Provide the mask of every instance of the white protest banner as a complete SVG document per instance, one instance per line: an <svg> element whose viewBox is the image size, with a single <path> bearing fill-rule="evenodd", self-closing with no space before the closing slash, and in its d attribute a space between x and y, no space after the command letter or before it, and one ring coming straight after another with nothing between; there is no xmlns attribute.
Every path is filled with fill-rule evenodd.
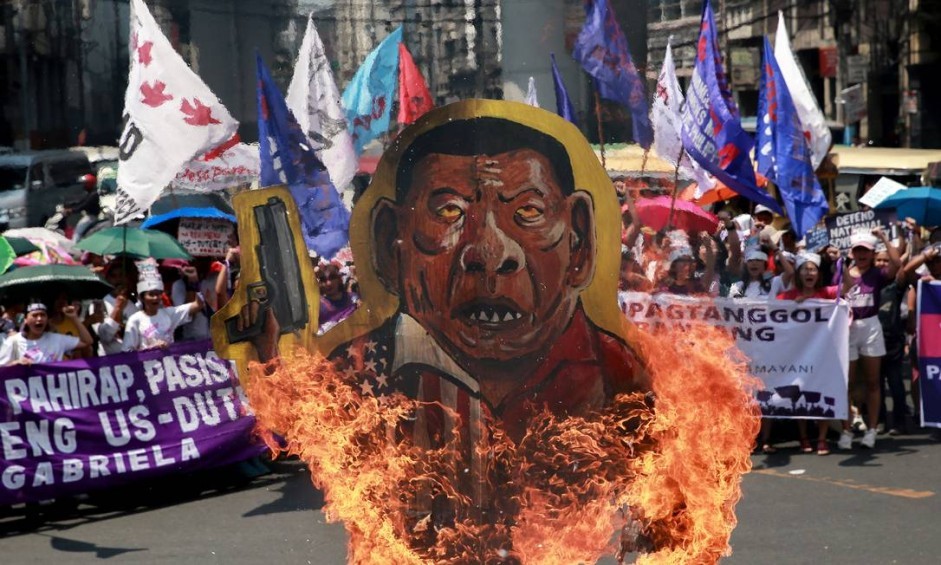
<svg viewBox="0 0 941 565"><path fill-rule="evenodd" d="M227 220L203 218L185 218L180 220L177 239L185 250L194 257L224 257L230 245L230 239L234 231L234 225Z"/></svg>
<svg viewBox="0 0 941 565"><path fill-rule="evenodd" d="M865 205L871 208L874 208L886 199L899 191L908 188L903 184L886 177L881 177L865 194L864 196L858 199L859 204Z"/></svg>
<svg viewBox="0 0 941 565"><path fill-rule="evenodd" d="M243 185L249 185L258 179L260 172L260 158L257 144L249 144L239 143L223 151L220 155L208 160L204 158L195 159L186 164L173 180L170 185L172 189L205 192L217 192Z"/></svg>
<svg viewBox="0 0 941 565"><path fill-rule="evenodd" d="M664 294L652 295L634 292L621 292L619 296L620 307L628 319L643 329L655 329L659 326L688 327L692 324L705 323L725 329L734 337L737 347L749 360L748 371L764 383L764 387L755 394L764 416L774 418L826 419L845 419L848 413L847 398L849 309L845 302L810 300L804 302L699 298Z"/></svg>

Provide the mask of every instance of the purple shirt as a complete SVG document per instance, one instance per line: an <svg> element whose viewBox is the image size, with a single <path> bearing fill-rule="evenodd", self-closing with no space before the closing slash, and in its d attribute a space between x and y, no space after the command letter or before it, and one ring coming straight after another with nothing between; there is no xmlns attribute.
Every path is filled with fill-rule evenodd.
<svg viewBox="0 0 941 565"><path fill-rule="evenodd" d="M854 284L845 297L852 309L853 319L863 319L878 316L880 298L882 290L890 281L886 270L881 270L871 266L867 271L860 276L855 278Z"/></svg>
<svg viewBox="0 0 941 565"><path fill-rule="evenodd" d="M323 296L320 301L319 322L321 327L327 324L335 324L340 322L349 316L355 310L357 305L352 294L344 291L343 296L340 300L335 302Z"/></svg>

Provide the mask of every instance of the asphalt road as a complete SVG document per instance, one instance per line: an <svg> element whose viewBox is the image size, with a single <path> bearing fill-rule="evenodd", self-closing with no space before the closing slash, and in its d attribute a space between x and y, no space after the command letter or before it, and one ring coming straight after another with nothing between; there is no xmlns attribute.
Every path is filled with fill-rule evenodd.
<svg viewBox="0 0 941 565"><path fill-rule="evenodd" d="M341 564L345 562L345 535L341 526L325 522L321 497L310 484L308 472L297 462L278 462L272 474L250 481L229 470L149 484L89 498L75 508L43 507L26 517L22 508L0 512L0 564L92 563L104 560L110 563ZM798 453L794 443L772 456L754 455L755 470L744 479L744 496L737 508L739 523L732 537L733 554L725 563L818 564L937 564L941 551L937 522L941 505L941 444L919 435L892 438L881 436L875 451L834 452L826 457Z"/></svg>

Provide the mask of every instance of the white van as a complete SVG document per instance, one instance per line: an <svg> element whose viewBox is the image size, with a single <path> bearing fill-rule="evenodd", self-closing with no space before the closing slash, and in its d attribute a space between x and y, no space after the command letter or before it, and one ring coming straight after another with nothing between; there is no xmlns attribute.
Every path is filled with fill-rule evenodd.
<svg viewBox="0 0 941 565"><path fill-rule="evenodd" d="M86 185L95 186L95 177L87 156L82 152L62 151L36 151L0 155L0 231L15 228L42 226L48 217L55 213L56 205L81 199L84 195Z"/></svg>

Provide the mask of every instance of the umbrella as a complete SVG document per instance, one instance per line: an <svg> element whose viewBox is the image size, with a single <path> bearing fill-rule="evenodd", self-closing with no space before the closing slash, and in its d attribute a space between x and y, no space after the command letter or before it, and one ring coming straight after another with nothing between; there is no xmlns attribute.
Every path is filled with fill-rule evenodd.
<svg viewBox="0 0 941 565"><path fill-rule="evenodd" d="M12 265L16 255L13 248L5 238L0 237L0 273L4 272Z"/></svg>
<svg viewBox="0 0 941 565"><path fill-rule="evenodd" d="M712 233L718 225L718 218L692 203L681 200L676 200L672 216L672 227L684 230L690 234L705 231ZM667 227L671 214L672 198L668 196L637 200L636 209L642 225L658 231Z"/></svg>
<svg viewBox="0 0 941 565"><path fill-rule="evenodd" d="M63 291L67 292L70 298L75 300L98 299L109 293L113 287L85 266L54 264L18 268L0 276L0 295L7 301L25 301L35 297L53 297Z"/></svg>
<svg viewBox="0 0 941 565"><path fill-rule="evenodd" d="M929 187L915 187L899 191L884 200L875 207L878 209L895 208L899 218L912 218L921 226L934 226L941 225L941 188Z"/></svg>
<svg viewBox="0 0 941 565"><path fill-rule="evenodd" d="M2 234L6 237L17 237L24 238L35 244L45 243L69 251L73 245L70 239L58 232L42 227L24 228L10 229Z"/></svg>
<svg viewBox="0 0 941 565"><path fill-rule="evenodd" d="M15 255L20 256L41 251L40 247L25 238L19 237L5 237L6 240L12 248Z"/></svg>
<svg viewBox="0 0 941 565"><path fill-rule="evenodd" d="M61 247L45 241L37 240L35 244L36 250L31 252L20 255L15 259L14 264L20 267L27 266L54 264L76 265L78 263L67 250Z"/></svg>
<svg viewBox="0 0 941 565"><path fill-rule="evenodd" d="M82 239L75 245L76 249L87 251L100 255L126 255L141 258L151 257L155 259L181 258L190 260L190 256L174 238L163 232L143 229L119 226L106 229Z"/></svg>
<svg viewBox="0 0 941 565"><path fill-rule="evenodd" d="M152 228L156 226L173 220L177 220L185 218L194 218L217 219L225 220L234 224L237 221L235 216L213 207L205 207L201 208L193 207L186 207L173 210L164 214L156 215L150 217L140 226L143 228Z"/></svg>

